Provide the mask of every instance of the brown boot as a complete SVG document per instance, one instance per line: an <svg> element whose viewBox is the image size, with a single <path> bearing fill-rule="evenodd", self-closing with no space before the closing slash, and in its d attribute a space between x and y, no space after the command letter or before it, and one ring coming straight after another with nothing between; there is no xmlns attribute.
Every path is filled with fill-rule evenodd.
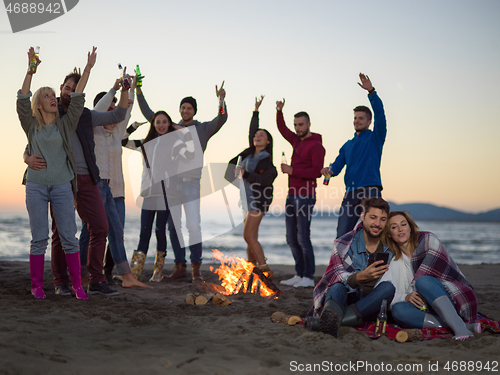
<svg viewBox="0 0 500 375"><path fill-rule="evenodd" d="M199 283L204 281L202 277L200 272L201 262L194 262L196 263L192 263L192 282L195 283Z"/></svg>
<svg viewBox="0 0 500 375"><path fill-rule="evenodd" d="M167 276L164 277L165 280L172 281L190 278L186 270L186 265L181 262L177 262L174 267L173 272L171 275Z"/></svg>

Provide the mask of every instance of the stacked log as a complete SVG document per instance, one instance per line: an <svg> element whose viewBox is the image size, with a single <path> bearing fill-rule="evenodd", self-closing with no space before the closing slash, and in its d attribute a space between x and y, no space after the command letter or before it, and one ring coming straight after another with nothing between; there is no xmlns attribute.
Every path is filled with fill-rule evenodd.
<svg viewBox="0 0 500 375"><path fill-rule="evenodd" d="M214 305L221 306L226 306L231 304L231 301L227 297L220 293L208 293L204 294L196 293L189 293L186 297L186 303L194 305L204 305L211 301Z"/></svg>
<svg viewBox="0 0 500 375"><path fill-rule="evenodd" d="M285 313L277 311L278 312L273 313L271 317L271 321L273 322L277 322L289 325L294 325L302 321L302 320L299 316L291 315L286 315Z"/></svg>

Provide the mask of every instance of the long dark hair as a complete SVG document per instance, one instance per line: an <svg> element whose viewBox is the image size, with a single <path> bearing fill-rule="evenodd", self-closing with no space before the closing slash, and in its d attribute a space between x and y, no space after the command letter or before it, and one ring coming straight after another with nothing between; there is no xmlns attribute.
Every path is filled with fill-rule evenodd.
<svg viewBox="0 0 500 375"><path fill-rule="evenodd" d="M146 137L143 142L143 144L159 136L159 134L156 130L154 124L156 119L158 115L162 115L166 116L170 123L167 132L168 133L175 130L175 129L172 125L173 123L170 116L165 112L165 111L161 110L156 112L150 122L150 128L148 133Z"/></svg>
<svg viewBox="0 0 500 375"><path fill-rule="evenodd" d="M269 144L267 145L266 146L264 150L268 152L270 156L271 161L272 163L273 157L273 139L271 134L265 129L258 128L256 132L260 130L264 131L266 134L268 138ZM254 154L255 152L256 147L253 145L253 141L252 144L247 150L246 150L248 154Z"/></svg>

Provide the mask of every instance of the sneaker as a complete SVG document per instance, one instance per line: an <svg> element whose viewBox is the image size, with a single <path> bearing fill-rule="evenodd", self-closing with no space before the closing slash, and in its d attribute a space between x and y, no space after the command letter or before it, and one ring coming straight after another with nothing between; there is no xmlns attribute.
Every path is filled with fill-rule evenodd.
<svg viewBox="0 0 500 375"><path fill-rule="evenodd" d="M314 281L313 279L310 279L306 277L303 277L301 281L293 285L295 288L306 287L313 287L315 286Z"/></svg>
<svg viewBox="0 0 500 375"><path fill-rule="evenodd" d="M66 296L71 296L72 294L72 293L67 284L62 284L64 285L56 285L55 288L55 293L59 295Z"/></svg>
<svg viewBox="0 0 500 375"><path fill-rule="evenodd" d="M302 281L302 277L301 277L297 275L292 278L287 280L282 280L280 283L282 284L291 286L296 284Z"/></svg>
<svg viewBox="0 0 500 375"><path fill-rule="evenodd" d="M95 283L90 283L88 287L87 294L92 295L101 294L107 296L115 296L119 295L119 292L115 290L109 288L106 284L106 282L102 281L103 282Z"/></svg>

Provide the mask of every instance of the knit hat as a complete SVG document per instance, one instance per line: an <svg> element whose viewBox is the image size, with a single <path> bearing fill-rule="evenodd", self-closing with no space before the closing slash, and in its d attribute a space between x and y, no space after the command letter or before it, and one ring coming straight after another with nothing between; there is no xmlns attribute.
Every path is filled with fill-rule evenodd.
<svg viewBox="0 0 500 375"><path fill-rule="evenodd" d="M196 99L190 96L191 97L186 97L181 101L180 106L185 103L191 104L194 110L194 114L196 115L197 111L197 104Z"/></svg>

